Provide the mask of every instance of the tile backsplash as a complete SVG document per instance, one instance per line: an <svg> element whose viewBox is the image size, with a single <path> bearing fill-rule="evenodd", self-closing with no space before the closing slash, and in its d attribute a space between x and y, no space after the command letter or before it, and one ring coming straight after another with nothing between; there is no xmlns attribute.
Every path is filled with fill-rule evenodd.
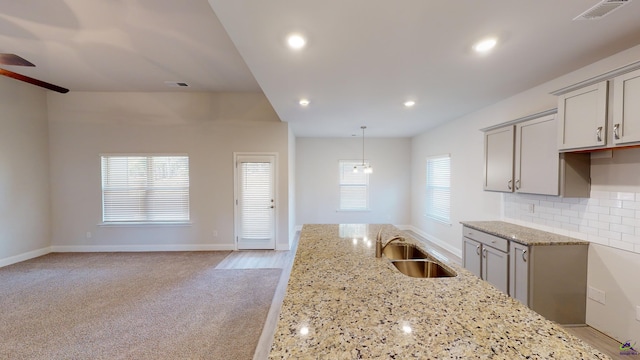
<svg viewBox="0 0 640 360"><path fill-rule="evenodd" d="M592 191L589 198L564 198L553 196L518 194L503 194L503 201L504 220L513 223L584 240L640 254L640 193L600 191Z"/></svg>

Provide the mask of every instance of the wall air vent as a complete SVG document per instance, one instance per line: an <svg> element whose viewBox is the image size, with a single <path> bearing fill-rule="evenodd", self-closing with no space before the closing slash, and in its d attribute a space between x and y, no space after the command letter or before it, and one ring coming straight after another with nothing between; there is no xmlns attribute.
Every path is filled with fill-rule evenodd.
<svg viewBox="0 0 640 360"><path fill-rule="evenodd" d="M170 81L164 81L165 85L171 87L186 87L190 86L188 84L184 82Z"/></svg>
<svg viewBox="0 0 640 360"><path fill-rule="evenodd" d="M601 18L609 14L615 10L628 3L632 0L603 0L598 3L581 14L572 20L596 20Z"/></svg>

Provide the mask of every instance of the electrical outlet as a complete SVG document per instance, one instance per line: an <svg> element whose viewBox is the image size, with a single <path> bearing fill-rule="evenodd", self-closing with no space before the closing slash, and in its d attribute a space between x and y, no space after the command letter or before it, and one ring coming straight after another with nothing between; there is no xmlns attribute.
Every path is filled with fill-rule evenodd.
<svg viewBox="0 0 640 360"><path fill-rule="evenodd" d="M605 305L606 295L604 291L598 289L591 286L589 286L588 289L588 298L593 300L604 305Z"/></svg>
<svg viewBox="0 0 640 360"><path fill-rule="evenodd" d="M640 306L636 306L636 320L639 321L640 321Z"/></svg>
<svg viewBox="0 0 640 360"><path fill-rule="evenodd" d="M92 233L90 232L86 232L86 238L88 239L92 238Z"/></svg>
<svg viewBox="0 0 640 360"><path fill-rule="evenodd" d="M212 235L213 233L213 237L217 237L218 235L218 231L217 230L213 230Z"/></svg>

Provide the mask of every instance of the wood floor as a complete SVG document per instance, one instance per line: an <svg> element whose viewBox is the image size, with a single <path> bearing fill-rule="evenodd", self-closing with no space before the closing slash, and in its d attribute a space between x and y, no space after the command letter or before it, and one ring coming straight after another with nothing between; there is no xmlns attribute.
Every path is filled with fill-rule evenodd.
<svg viewBox="0 0 640 360"><path fill-rule="evenodd" d="M564 328L572 334L581 339L590 345L614 359L628 359L633 358L636 356L620 355L620 343L614 339L589 326L568 326Z"/></svg>
<svg viewBox="0 0 640 360"><path fill-rule="evenodd" d="M272 268L279 268L284 269L289 263L293 255L292 251L257 250L256 250L244 250L240 251L234 251L229 255L220 263L216 267L216 269L249 269Z"/></svg>

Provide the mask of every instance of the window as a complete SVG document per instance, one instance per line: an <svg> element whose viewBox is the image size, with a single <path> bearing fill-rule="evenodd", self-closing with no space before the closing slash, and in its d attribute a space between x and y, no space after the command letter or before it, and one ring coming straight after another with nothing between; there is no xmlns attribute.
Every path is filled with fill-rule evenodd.
<svg viewBox="0 0 640 360"><path fill-rule="evenodd" d="M339 160L339 171L340 205L339 210L354 211L369 209L369 174L365 173L362 171L354 172L353 170L355 165L361 165L362 161L352 160Z"/></svg>
<svg viewBox="0 0 640 360"><path fill-rule="evenodd" d="M189 221L189 160L187 155L169 156L109 156L101 156L103 220L104 223L117 222L149 223L160 222L182 222Z"/></svg>
<svg viewBox="0 0 640 360"><path fill-rule="evenodd" d="M435 220L446 223L450 223L450 155L446 155L436 156L428 158L426 164L426 216Z"/></svg>

